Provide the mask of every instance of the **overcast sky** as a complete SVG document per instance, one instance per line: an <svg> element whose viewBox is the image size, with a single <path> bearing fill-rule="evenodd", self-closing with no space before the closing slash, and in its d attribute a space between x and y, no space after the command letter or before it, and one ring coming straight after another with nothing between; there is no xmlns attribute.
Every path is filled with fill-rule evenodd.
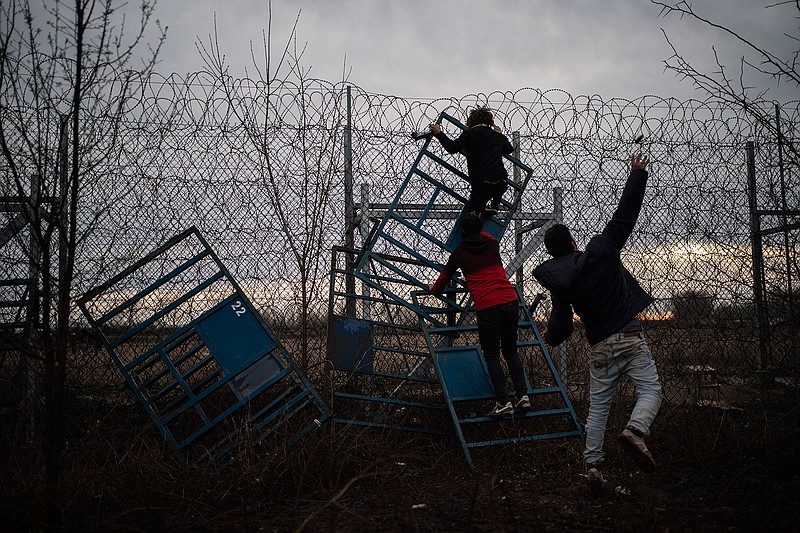
<svg viewBox="0 0 800 533"><path fill-rule="evenodd" d="M299 12L298 47L307 46L300 64L310 70L310 76L337 83L346 75L350 82L369 92L416 98L460 97L468 94L515 90L528 87L544 90L556 88L577 95L599 95L604 99L654 95L681 99L706 97L664 69L663 61L672 54L661 30L665 30L680 51L708 73L715 69L711 47L715 46L726 64L735 69L745 49L723 33L693 20L659 17L660 8L644 0L272 0L273 55L283 50ZM220 44L231 65L231 75L244 76L244 68L250 66L250 41L262 51L262 32L268 28L268 0L159 0L156 16L169 29L158 72L184 74L204 67L196 46L197 40L208 42L216 18ZM795 7L763 8L780 0L691 0L696 11L786 59L799 47L783 34L800 36ZM800 98L797 87L772 87L767 79L752 77L752 84L769 89L768 98L784 101Z"/></svg>

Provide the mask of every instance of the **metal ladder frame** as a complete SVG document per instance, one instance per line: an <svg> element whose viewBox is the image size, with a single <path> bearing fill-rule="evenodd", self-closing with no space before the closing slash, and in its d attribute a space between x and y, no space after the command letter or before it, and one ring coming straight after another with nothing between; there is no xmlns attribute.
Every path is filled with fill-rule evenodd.
<svg viewBox="0 0 800 533"><path fill-rule="evenodd" d="M501 438L492 437L470 441L465 435L463 425L491 425L504 424L510 421L470 414L463 417L455 407L461 402L470 402L495 398L480 344L455 346L433 340L433 335L453 337L478 329L473 323L474 309L470 302L466 307L454 307L443 298L438 299L447 304L437 312L442 313L460 313L462 318L455 325L444 327L433 325L421 315L419 319L432 355L431 360L436 369L453 426L454 433L460 444L470 468L475 469L470 449L474 448L556 438L579 437L583 436L583 429L553 362L523 296L517 288L519 307L522 316L517 329L533 339L517 341L518 350L525 352L532 350L539 353L549 374L544 377L554 384L549 387L532 387L526 372L526 379L532 407L526 414L514 414L513 421L519 427L521 422L530 422L543 417L563 417L569 428L559 431L542 431L538 424L527 424L525 428L517 427L518 435L511 437L505 436ZM447 383L453 374L446 366L453 365L452 359L459 359L463 363L464 359L471 358L478 361L478 366L474 362L466 371L471 375L462 377L472 381L472 390L481 392L455 393ZM562 407L537 410L537 397L555 396ZM433 298L425 293L418 292L413 295L415 302L424 297ZM525 365L525 358L522 352L523 365L530 368L531 364ZM464 289L450 289L449 292L460 292ZM483 373L475 370L483 369Z"/></svg>
<svg viewBox="0 0 800 533"><path fill-rule="evenodd" d="M78 306L101 339L120 372L162 435L178 455L195 453L190 462L210 462L229 456L229 462L268 439L291 422L300 427L284 441L287 446L323 424L330 416L327 406L265 323L242 289L196 228L192 227L168 241L105 283L89 291L78 300ZM213 291L216 303L208 306L197 316L171 328L157 329L158 323L205 291ZM131 281L145 272L149 265L164 261L170 251L194 243L194 247L170 270L145 285ZM125 283L134 283L137 291L120 303L103 304L103 299ZM139 305L156 296L165 301L140 319L124 319L124 315L134 315ZM204 279L194 279L189 287L180 279L194 268L211 270ZM137 351L126 347L139 339L148 348ZM226 422L234 419L242 424L226 428Z"/></svg>

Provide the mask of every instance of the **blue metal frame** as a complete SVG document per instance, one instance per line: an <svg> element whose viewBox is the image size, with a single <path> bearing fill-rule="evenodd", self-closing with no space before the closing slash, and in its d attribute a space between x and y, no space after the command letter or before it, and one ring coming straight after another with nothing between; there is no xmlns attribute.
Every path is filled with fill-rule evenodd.
<svg viewBox="0 0 800 533"><path fill-rule="evenodd" d="M38 317L37 292L38 284L37 269L30 267L36 263L36 259L28 256L28 265L23 261L17 264L27 267L27 277L0 279L0 355L0 360L4 369L8 371L13 369L13 375L7 374L2 377L9 384L4 395L0 399L0 480L5 479L18 426L24 391L29 397L28 405L34 404L32 395L34 391L29 373L29 359L33 357L33 341L36 328L41 325ZM6 221L0 228L0 249L4 248L24 230L29 227L29 221L25 214L26 206L35 203L35 198L19 196L0 196L0 210L6 217ZM29 411L26 416L32 423L32 415ZM35 250L31 249L26 252L33 255Z"/></svg>
<svg viewBox="0 0 800 533"><path fill-rule="evenodd" d="M25 375L27 371L35 319L31 314L31 305L34 295L35 279L8 279L0 281L0 287L14 287L11 292L21 293L19 297L3 297L0 303L0 307L14 311L14 319L0 322L0 362L7 357L16 357L16 365L3 363L5 369L15 368L13 377L8 376L10 385L7 396L0 397L0 419L2 423L0 430L0 480L4 480L8 468L18 421Z"/></svg>
<svg viewBox="0 0 800 533"><path fill-rule="evenodd" d="M320 427L330 416L328 408L271 331L245 294L196 228L191 227L148 254L142 259L104 284L91 290L78 300L79 307L91 325L100 335L104 345L128 384L162 435L178 454L186 454L191 461L235 460L238 450L250 449L268 439L289 423L293 424L282 445L289 445L310 431ZM136 285L137 291L120 303L104 307L102 299L126 290L129 283ZM169 252L192 247L188 259L166 260ZM171 267L173 262L179 263L164 274L150 277L146 273L164 263ZM127 319L142 308L149 299L159 299L141 318ZM173 315L179 308L183 313L177 320ZM169 327L162 326L169 317L172 321ZM151 281L135 281L139 276Z"/></svg>
<svg viewBox="0 0 800 533"><path fill-rule="evenodd" d="M465 207L444 239L422 227L440 195L446 194L464 205L467 199L422 169L422 162L429 162L441 171L466 180L466 175L430 149L432 139L428 137L383 219L372 229L364 251L335 248L332 257L329 320L328 358L334 378L344 376L344 385L337 389L334 383L331 399L336 413L334 423L437 434L455 434L472 469L471 448L534 440L582 435L582 428L529 310L520 294L521 319L519 325L521 334L520 349L538 362L538 367L555 386L529 389L534 399L534 409L526 415L515 417L513 424L519 427L513 436L485 436L487 428L498 428L496 419L460 412L495 396L477 338L472 301L461 278L455 276L450 288L430 306L420 300L427 286L415 276L415 271L438 272L443 267L435 259L453 251L459 245L461 236L457 229ZM513 201L502 200L505 215L485 218L484 230L501 240L533 171L517 159L507 156L508 160L526 174L520 184L508 181L513 190ZM432 186L427 201L419 205L420 219L405 219L401 199L417 177ZM340 302L358 301L371 310L359 317L341 315L340 309L353 313L356 306L336 305ZM357 278L367 290L360 294L349 292L343 278ZM417 328L395 318L403 310L412 310L418 321ZM345 414L337 408L344 401L354 402L362 408ZM436 123L448 122L462 129L465 125L443 112ZM398 228L409 233L417 242L413 245L389 230ZM440 425L414 423L420 420L434 420L434 414L443 415ZM549 408L535 406L537 398L552 398ZM411 421L401 415L413 411L424 413ZM472 428L479 428L483 437L471 438ZM559 430L551 430L553 424L543 422L556 419ZM381 366L393 363L396 367L391 372ZM352 261L340 261L342 255L356 258ZM443 431L442 423L450 428Z"/></svg>
<svg viewBox="0 0 800 533"><path fill-rule="evenodd" d="M391 282L413 285L417 289L425 289L422 282L406 273L384 254L374 250L382 244L388 244L397 248L407 254L406 259L412 259L420 262L433 270L440 271L442 267L434 259L403 243L387 231L387 226L391 221L400 224L432 244L434 249L452 252L460 242L459 222L465 213L465 206L445 241L421 229L421 225L426 217L422 217L417 225L403 217L398 209L403 195L415 176L421 176L434 187L423 213L429 212L440 193L444 192L466 205L467 199L452 189L419 168L422 162L427 160L462 179L467 179L466 175L430 149L432 138L427 137L415 161L382 220L371 233L368 248L359 256L353 271L353 275L371 287L428 319L432 318L423 309L413 305L410 298L403 295L398 295L387 286ZM509 186L513 191L512 201L501 200L501 206L505 210L503 215L484 218L484 231L500 240L510 222L514 211L518 208L524 191L533 173L532 169L513 156L507 155L503 157L525 174L520 184L508 179ZM369 265L374 262L379 263L397 274L397 279L377 279L370 272ZM447 122L462 130L466 129L465 125L447 113L442 112L436 120L437 125Z"/></svg>
<svg viewBox="0 0 800 533"><path fill-rule="evenodd" d="M395 298L385 298L385 292L377 292L378 296L355 295L338 290L336 280L353 274L351 270L336 266L342 258L358 252L335 246L332 256L331 283L329 296L327 358L330 364L330 398L334 413L333 421L338 425L366 427L412 432L440 436L447 436L449 432L440 422L446 421L445 406L442 402L438 379L433 375L409 375L409 370L420 361L431 359L418 324L400 323L391 319L402 307ZM387 319L358 318L346 316L335 311L334 302L341 299L356 298L382 309ZM397 360L400 367L406 368L405 372L388 369L384 363L388 359ZM414 393L402 395L391 394L401 384L406 384ZM347 284L342 279L338 286ZM402 258L391 258L398 262Z"/></svg>
<svg viewBox="0 0 800 533"><path fill-rule="evenodd" d="M541 425L513 438L468 439L463 428L495 421L487 417L460 416L456 406L495 397L477 340L472 346L456 345L453 339L468 332L476 338L476 327L467 319L475 313L462 278L453 278L453 288L436 300L437 306L423 305L417 297L428 285L417 277L421 269L426 277L443 267L435 260L450 253L460 244L459 222L465 211L466 198L431 175L441 172L464 180L467 176L455 166L432 151L428 137L381 221L372 228L364 251L335 247L332 254L328 333L328 358L331 368L331 400L338 424L452 435L454 431L472 467L470 448L527 440L581 435L581 427L528 309L521 298L524 316L519 325L532 339L521 342L523 350L539 349L546 371L556 383L554 387L531 389L531 394L555 396L563 407L556 409L539 409L520 419L528 424L542 417L565 417L568 430L544 431ZM507 160L526 174L520 183L508 182L513 191L513 200L502 200L504 215L484 218L484 230L501 240L532 174L532 169L513 157L507 156ZM461 212L444 237L423 227L441 195L447 195L462 205ZM428 194L427 199L414 206L419 218L408 219L402 199L412 185L415 193ZM404 311L411 310L419 323L415 326L396 318ZM443 112L436 123L448 122L464 130L465 125ZM363 290L360 294L348 289L347 277L360 280ZM354 302L360 302L365 310L357 317ZM431 164L436 172L423 170L422 163Z"/></svg>
<svg viewBox="0 0 800 533"><path fill-rule="evenodd" d="M471 448L564 437L582 437L583 427L579 420L523 296L517 287L519 306L522 317L518 325L521 336L533 336L533 340L518 340L518 348L525 364L525 355L533 351L550 373L545 378L553 381L555 386L533 388L526 377L532 408L528 413L514 415L513 422L516 434L510 438L504 430L502 438L495 436L472 441L465 435L464 426L497 426L511 422L470 413L465 416L457 409L458 403L473 402L495 397L484 358L479 343L456 346L435 340L432 335L454 337L478 328L466 318L475 316L471 301L467 307L454 307L448 303L437 312L442 313L460 312L461 318L457 325L444 328L438 327L420 315L419 319L429 347L453 426L453 430L462 448L470 468L474 468ZM569 429L553 432L539 422L543 417L562 417ZM538 408L537 398L554 395L563 407L544 409ZM412 295L416 306L422 297L433 298L417 291ZM447 292L465 292L462 288Z"/></svg>

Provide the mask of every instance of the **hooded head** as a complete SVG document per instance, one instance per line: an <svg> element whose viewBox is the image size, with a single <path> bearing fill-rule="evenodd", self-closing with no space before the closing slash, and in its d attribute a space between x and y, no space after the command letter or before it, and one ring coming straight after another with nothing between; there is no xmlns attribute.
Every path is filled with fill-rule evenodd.
<svg viewBox="0 0 800 533"><path fill-rule="evenodd" d="M481 218L475 215L471 214L466 214L463 218L461 222L461 231L464 236L472 236L480 234L480 233L483 228L483 222Z"/></svg>
<svg viewBox="0 0 800 533"><path fill-rule="evenodd" d="M545 247L548 253L554 257L559 257L567 254L577 249L576 244L568 228L562 224L556 224L547 230L544 240Z"/></svg>

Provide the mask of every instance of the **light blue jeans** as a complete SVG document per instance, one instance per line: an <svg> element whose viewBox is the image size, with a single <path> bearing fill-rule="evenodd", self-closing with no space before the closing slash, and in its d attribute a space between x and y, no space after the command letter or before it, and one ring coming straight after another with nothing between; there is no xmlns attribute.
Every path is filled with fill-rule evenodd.
<svg viewBox="0 0 800 533"><path fill-rule="evenodd" d="M612 401L621 378L626 375L634 383L637 399L626 427L633 427L645 436L649 435L649 429L659 410L662 400L662 390L654 360L642 332L632 334L616 333L591 347L590 366L590 403L586 426L586 445L584 453L585 464L597 464L604 459L603 444L606 425Z"/></svg>

